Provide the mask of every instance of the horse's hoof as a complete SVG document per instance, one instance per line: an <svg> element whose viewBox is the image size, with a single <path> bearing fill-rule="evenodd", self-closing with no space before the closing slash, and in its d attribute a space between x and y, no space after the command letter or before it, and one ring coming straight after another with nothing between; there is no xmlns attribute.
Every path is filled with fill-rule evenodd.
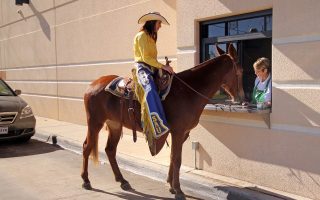
<svg viewBox="0 0 320 200"><path fill-rule="evenodd" d="M131 185L127 182L123 183L122 182L120 187L124 190L127 191L132 189Z"/></svg>
<svg viewBox="0 0 320 200"><path fill-rule="evenodd" d="M170 186L169 191L171 194L176 194L176 191L172 188Z"/></svg>
<svg viewBox="0 0 320 200"><path fill-rule="evenodd" d="M83 188L87 190L92 190L92 186L91 186L90 182L85 182L82 184L82 188Z"/></svg>
<svg viewBox="0 0 320 200"><path fill-rule="evenodd" d="M179 194L175 194L175 200L186 200L185 194L183 193L177 193Z"/></svg>

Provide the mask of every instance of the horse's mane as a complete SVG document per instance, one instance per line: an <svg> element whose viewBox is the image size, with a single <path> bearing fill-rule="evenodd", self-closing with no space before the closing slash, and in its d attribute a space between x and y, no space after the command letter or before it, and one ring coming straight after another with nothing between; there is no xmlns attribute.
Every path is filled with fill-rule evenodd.
<svg viewBox="0 0 320 200"><path fill-rule="evenodd" d="M189 69L187 69L176 74L179 76L183 76L187 74L192 73L194 71L195 71L199 70L205 66L213 64L219 62L224 59L229 58L231 57L227 54L223 54L223 55L210 59L199 64Z"/></svg>

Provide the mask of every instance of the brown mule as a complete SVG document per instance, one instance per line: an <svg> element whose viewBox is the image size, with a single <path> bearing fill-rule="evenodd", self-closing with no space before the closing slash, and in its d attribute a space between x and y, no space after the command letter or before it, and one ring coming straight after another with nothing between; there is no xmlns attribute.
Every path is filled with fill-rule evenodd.
<svg viewBox="0 0 320 200"><path fill-rule="evenodd" d="M208 101L223 84L232 97L236 97L240 94L239 87L239 75L237 65L235 59L235 49L231 44L228 49L229 54L222 55L218 57L202 63L195 67L176 74L172 81L171 91L163 102L162 101L170 129L172 140L170 164L167 181L170 185L170 192L174 194L176 199L185 199L185 196L180 187L179 175L181 163L182 149L183 144L189 135L190 130L197 126L201 114ZM130 184L123 178L116 160L116 155L117 147L122 131L122 125L130 129L131 125L129 117L125 111L121 117L121 111L120 98L104 91L105 86L117 76L112 75L102 77L92 82L84 96L84 100L87 118L88 131L86 139L83 145L83 166L81 175L84 182L82 186L86 189L91 189L91 185L88 176L88 160L90 153L96 162L98 159L98 135L105 122L109 131L107 144L105 150L117 182L121 182L121 188L127 190L131 188ZM157 141L157 148L156 153L160 151L168 134ZM135 119L140 119L140 104L135 101L134 105L137 115ZM136 123L137 131L141 131L140 124L139 120ZM124 102L123 110L128 110L128 102Z"/></svg>

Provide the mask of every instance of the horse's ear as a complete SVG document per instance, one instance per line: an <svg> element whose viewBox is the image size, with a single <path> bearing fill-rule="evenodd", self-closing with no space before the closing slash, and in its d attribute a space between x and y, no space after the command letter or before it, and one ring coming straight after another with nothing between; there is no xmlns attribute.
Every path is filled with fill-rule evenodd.
<svg viewBox="0 0 320 200"><path fill-rule="evenodd" d="M234 60L238 60L237 52L232 43L231 42L228 46L228 53Z"/></svg>
<svg viewBox="0 0 320 200"><path fill-rule="evenodd" d="M215 50L215 55L218 56L225 54L225 51L221 49L218 45L219 44L215 44L216 52Z"/></svg>

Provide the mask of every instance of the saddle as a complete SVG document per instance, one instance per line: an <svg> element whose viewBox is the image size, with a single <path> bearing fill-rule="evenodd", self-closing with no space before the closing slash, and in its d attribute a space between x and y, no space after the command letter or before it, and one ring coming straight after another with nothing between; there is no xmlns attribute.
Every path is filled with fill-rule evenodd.
<svg viewBox="0 0 320 200"><path fill-rule="evenodd" d="M131 94L133 92L134 95L134 91L135 85L133 79L129 77L118 77L113 80L105 87L105 91L109 92L115 95L116 96L127 99L133 98L133 100L136 100L135 96Z"/></svg>
<svg viewBox="0 0 320 200"><path fill-rule="evenodd" d="M137 100L136 96L135 95L135 84L132 78L128 77L117 77L111 82L106 86L105 91L109 92L116 96L120 97L120 101L121 111L120 115L121 117L121 122L123 119L124 101L129 99L129 105L127 110L132 128L133 134L133 140L135 143L137 139L135 117L135 110L133 101ZM172 76L167 72L163 70L160 69L154 78L155 78L155 83L157 86L158 90L161 95L161 100L164 100L167 94L169 93L172 80Z"/></svg>

